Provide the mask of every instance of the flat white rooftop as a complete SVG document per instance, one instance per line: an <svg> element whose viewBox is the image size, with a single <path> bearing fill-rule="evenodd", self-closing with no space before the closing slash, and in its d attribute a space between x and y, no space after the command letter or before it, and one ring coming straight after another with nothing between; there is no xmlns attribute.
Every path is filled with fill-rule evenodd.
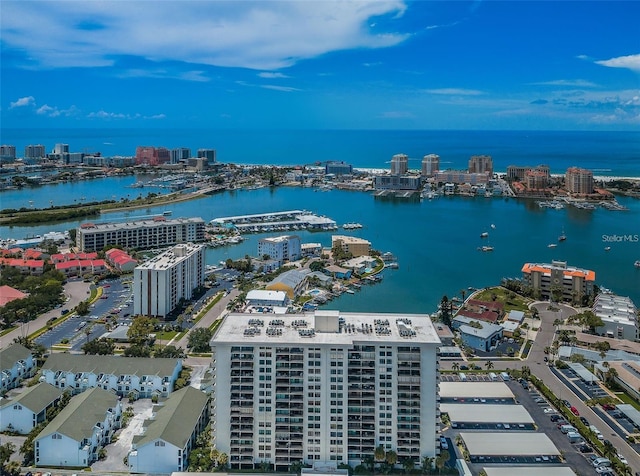
<svg viewBox="0 0 640 476"><path fill-rule="evenodd" d="M307 343L311 345L325 344L330 345L350 345L371 342L405 344L409 346L420 344L432 344L439 345L440 341L429 315L389 313L345 313L338 311L318 311L309 313L291 314L277 317L283 321L277 326L281 331L274 335L268 335L266 331L271 321L269 317L262 318L262 325L257 324L255 315L235 313L229 314L210 343L230 343L244 345L263 343L278 345L294 344L299 345ZM256 333L244 331L249 329L257 329Z"/></svg>
<svg viewBox="0 0 640 476"><path fill-rule="evenodd" d="M503 382L440 382L440 396L444 398L460 398L464 399L473 398L514 398L513 394L507 385Z"/></svg>
<svg viewBox="0 0 640 476"><path fill-rule="evenodd" d="M452 422L481 423L496 423L533 424L534 421L523 405L484 404L451 403L440 403L440 411L448 414Z"/></svg>
<svg viewBox="0 0 640 476"><path fill-rule="evenodd" d="M487 476L513 476L516 472L518 476L540 476L542 473L545 476L575 476L576 474L569 466L547 466L545 463L544 469L539 466L517 466L517 469L513 467L482 467Z"/></svg>
<svg viewBox="0 0 640 476"><path fill-rule="evenodd" d="M542 433L484 432L461 432L460 435L471 456L558 456L560 453L548 436Z"/></svg>

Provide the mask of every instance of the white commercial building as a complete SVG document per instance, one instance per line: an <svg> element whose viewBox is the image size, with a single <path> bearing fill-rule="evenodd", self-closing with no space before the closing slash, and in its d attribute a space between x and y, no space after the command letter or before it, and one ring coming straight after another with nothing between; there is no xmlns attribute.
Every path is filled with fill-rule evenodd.
<svg viewBox="0 0 640 476"><path fill-rule="evenodd" d="M263 462L272 463L277 471L286 471L292 462L327 462L361 464L362 459L373 454L378 444L396 452L399 460L411 459L418 465L424 456L435 457L438 426L438 348L441 342L428 315L348 313L337 311L317 311L313 313L284 315L274 319L244 314L233 314L227 317L212 340L214 377L212 408L213 447L228 454L231 469L251 469Z"/></svg>
<svg viewBox="0 0 640 476"><path fill-rule="evenodd" d="M205 272L205 265L204 246L190 243L178 245L135 268L134 273L133 295L134 301L134 314L163 318L176 308L181 299L190 300L195 290L204 284Z"/></svg>
<svg viewBox="0 0 640 476"><path fill-rule="evenodd" d="M301 257L301 244L299 236L295 235L283 235L285 236L269 237L260 239L258 243L258 257L262 257L267 254L271 260L276 260L281 264L287 261L295 261Z"/></svg>
<svg viewBox="0 0 640 476"><path fill-rule="evenodd" d="M288 302L287 294L283 291L261 290L250 290L246 296L246 301L248 306L267 306L286 307Z"/></svg>

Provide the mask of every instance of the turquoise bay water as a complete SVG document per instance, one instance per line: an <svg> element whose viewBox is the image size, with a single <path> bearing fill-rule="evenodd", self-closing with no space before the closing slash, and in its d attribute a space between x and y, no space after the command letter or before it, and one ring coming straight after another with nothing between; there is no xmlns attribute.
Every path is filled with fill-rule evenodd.
<svg viewBox="0 0 640 476"><path fill-rule="evenodd" d="M367 193L343 191L317 192L311 188L282 188L227 192L191 201L121 213L103 214L98 221L118 221L172 211L172 217L199 216L206 220L224 216L303 209L332 218L339 223L360 222L363 229L322 233L299 232L303 242L317 242L330 247L332 234L343 233L362 237L371 241L373 247L383 252L390 251L398 257L399 270L385 270L382 284L364 287L354 295L346 294L328 304L328 308L350 311L431 313L444 295L453 296L468 287L482 287L495 284L503 277L520 277L524 262L548 262L553 259L566 260L571 265L595 270L598 284L640 303L640 270L633 266L634 261L640 259L640 242L605 242L607 236L640 235L640 201L623 197L618 200L630 210L622 212L599 210L587 211L568 207L562 210L541 209L534 202L499 198L444 197L418 202L380 200ZM207 250L207 262L212 265L222 260L257 254L257 240L270 234L250 235L239 245ZM0 227L0 237L20 238L53 230L66 230L79 226L79 221L32 227ZM119 179L106 178L91 182L93 190L108 190L117 195L126 191ZM46 192L41 189L22 192L36 200L45 200ZM563 230L568 238L554 248L548 248ZM484 253L476 249L483 244L490 244L496 250ZM56 192L69 197L72 192L63 185ZM480 233L489 231L489 237L481 240Z"/></svg>

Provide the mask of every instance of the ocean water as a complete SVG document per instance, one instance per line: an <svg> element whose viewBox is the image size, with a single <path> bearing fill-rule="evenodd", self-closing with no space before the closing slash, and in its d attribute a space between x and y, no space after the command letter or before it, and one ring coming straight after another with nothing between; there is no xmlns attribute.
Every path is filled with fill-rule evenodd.
<svg viewBox="0 0 640 476"><path fill-rule="evenodd" d="M640 200L622 197L618 201L627 207L628 211L582 210L568 207L561 210L540 209L533 201L498 198L443 197L426 201L381 200L368 193L335 190L319 192L309 188L282 187L242 191L229 191L186 202L124 212L106 213L94 221L121 221L152 216L170 210L173 217L199 216L208 221L218 217L302 209L334 219L337 223L360 222L364 228L353 231L319 232L298 232L303 242L317 242L329 248L332 234L343 233L362 237L370 241L374 249L391 252L398 257L399 269L385 270L382 284L365 287L354 295L346 294L328 304L327 308L349 311L429 313L434 311L443 295L454 296L470 287L478 288L496 284L504 277L520 277L523 264L527 262L549 262L554 259L566 260L570 265L595 270L597 284L640 303L640 269L634 267L634 261L640 259L640 242L625 238L612 243L608 237L630 237L640 234ZM207 264L215 264L228 258L236 259L257 253L258 239L272 234L250 234L242 244L207 250ZM82 221L30 227L0 227L0 237L22 238L29 235L76 228ZM106 178L91 182L93 189L118 194L138 189L122 189L122 179ZM56 187L56 195L71 198L76 191L65 184ZM476 248L487 243L496 249L492 252L483 253ZM25 200L41 190L22 191ZM560 243L556 239L564 230L567 241ZM489 231L489 238L480 239L480 233ZM556 248L548 248L550 243L558 243Z"/></svg>
<svg viewBox="0 0 640 476"><path fill-rule="evenodd" d="M47 151L51 151L56 143L68 143L72 152L101 153L106 156L133 156L137 146L189 147L194 156L198 148L215 148L220 162L246 164L302 165L331 160L341 160L362 168L388 168L392 156L401 152L410 156L409 168L418 169L423 156L432 152L441 156L441 168L466 168L470 156L484 154L493 156L495 170L504 171L510 164L525 165L549 164L553 173L564 173L569 166L578 166L594 170L597 175L620 176L640 176L640 132L526 131L478 131L360 130L214 130L192 129L23 129L1 128L0 143L16 145L17 155L21 156L27 144L44 144Z"/></svg>

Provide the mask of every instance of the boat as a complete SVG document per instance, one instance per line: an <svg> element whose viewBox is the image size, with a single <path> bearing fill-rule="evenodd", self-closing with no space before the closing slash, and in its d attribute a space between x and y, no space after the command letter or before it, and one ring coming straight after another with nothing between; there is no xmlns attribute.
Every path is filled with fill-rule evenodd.
<svg viewBox="0 0 640 476"><path fill-rule="evenodd" d="M565 241L567 238L564 232L564 229L561 234L560 236L559 234L558 241L560 242Z"/></svg>
<svg viewBox="0 0 640 476"><path fill-rule="evenodd" d="M487 232L482 232L480 235L481 238L487 238L489 235L489 233Z"/></svg>
<svg viewBox="0 0 640 476"><path fill-rule="evenodd" d="M604 248L605 251L609 251L612 249L610 248L612 247L608 246Z"/></svg>
<svg viewBox="0 0 640 476"><path fill-rule="evenodd" d="M399 267L398 263L396 262L392 262L388 264L385 266L391 269L398 269Z"/></svg>
<svg viewBox="0 0 640 476"><path fill-rule="evenodd" d="M494 250L495 249L491 246L483 246L479 248L482 252L490 252Z"/></svg>
<svg viewBox="0 0 640 476"><path fill-rule="evenodd" d="M491 228L494 229L496 228L495 224L491 224Z"/></svg>
<svg viewBox="0 0 640 476"><path fill-rule="evenodd" d="M168 216L172 215L172 211L168 210L163 212L163 216Z"/></svg>
<svg viewBox="0 0 640 476"><path fill-rule="evenodd" d="M550 243L549 245L548 243L548 248L553 248L557 247L557 244L555 243Z"/></svg>
<svg viewBox="0 0 640 476"><path fill-rule="evenodd" d="M636 260L634 263L634 266L638 268L640 268L640 260Z"/></svg>

